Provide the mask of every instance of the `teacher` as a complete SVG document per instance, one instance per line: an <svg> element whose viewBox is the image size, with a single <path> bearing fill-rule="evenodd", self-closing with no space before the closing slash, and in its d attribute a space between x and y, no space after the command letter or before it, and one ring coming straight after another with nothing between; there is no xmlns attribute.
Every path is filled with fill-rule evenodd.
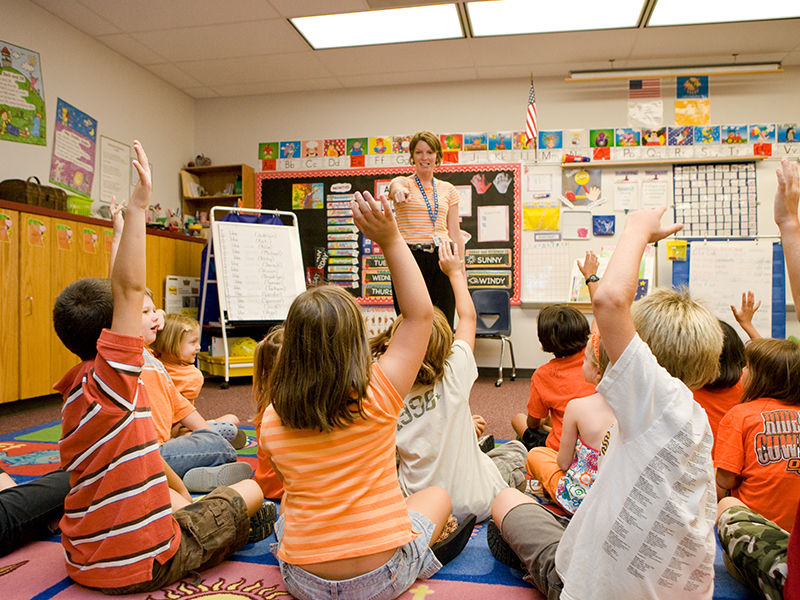
<svg viewBox="0 0 800 600"><path fill-rule="evenodd" d="M449 279L439 268L438 245L453 241L463 265L464 257L464 240L460 232L458 208L460 197L455 187L448 182L434 178L435 168L441 164L443 156L441 144L437 136L428 130L415 133L409 144L410 162L416 169L413 175L396 177L390 184L389 195L394 204L398 229L404 239L409 246L423 276L433 304L443 311L452 329L454 324L455 304L454 294ZM400 314L399 306L395 295L394 300L395 311Z"/></svg>

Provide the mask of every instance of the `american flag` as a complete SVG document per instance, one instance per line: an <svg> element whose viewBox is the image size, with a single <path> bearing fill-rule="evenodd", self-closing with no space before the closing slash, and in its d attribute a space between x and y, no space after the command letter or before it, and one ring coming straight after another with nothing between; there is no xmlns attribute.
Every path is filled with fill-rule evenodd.
<svg viewBox="0 0 800 600"><path fill-rule="evenodd" d="M536 110L534 86L532 80L531 83L529 97L529 101L527 109L526 128L526 134L529 141L529 147L536 147L536 143L538 135L538 127Z"/></svg>
<svg viewBox="0 0 800 600"><path fill-rule="evenodd" d="M629 99L656 98L661 98L661 92L660 79L656 78L651 79L643 79L629 80Z"/></svg>

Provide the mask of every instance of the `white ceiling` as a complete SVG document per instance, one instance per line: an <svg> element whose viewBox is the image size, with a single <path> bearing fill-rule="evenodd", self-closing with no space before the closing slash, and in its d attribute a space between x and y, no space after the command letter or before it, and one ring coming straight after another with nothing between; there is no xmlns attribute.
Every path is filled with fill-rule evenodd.
<svg viewBox="0 0 800 600"><path fill-rule="evenodd" d="M800 19L691 26L559 33L413 43L313 51L287 20L292 17L437 3L445 0L30 0L36 4L194 98L212 98L290 92L438 82L538 77L566 77L570 70L587 70L613 68L719 64L735 62L781 61L785 66L800 66Z"/></svg>

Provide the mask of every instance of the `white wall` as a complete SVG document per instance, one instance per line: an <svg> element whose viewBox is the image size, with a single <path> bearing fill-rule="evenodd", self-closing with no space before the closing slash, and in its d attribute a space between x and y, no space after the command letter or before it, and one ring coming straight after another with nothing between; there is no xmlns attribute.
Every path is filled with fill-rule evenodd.
<svg viewBox="0 0 800 600"><path fill-rule="evenodd" d="M179 206L179 170L195 156L195 105L194 100L125 58L26 0L3 0L1 40L39 53L46 105L47 147L4 141L0 142L0 179L24 179L34 174L45 184L49 179L57 101L61 98L98 121L98 151L100 135L131 145L134 139L141 140L153 166L154 184L153 202L173 208ZM99 198L99 159L98 155L92 193L93 198Z"/></svg>
<svg viewBox="0 0 800 600"><path fill-rule="evenodd" d="M200 100L197 104L196 149L211 157L215 164L248 163L258 170L257 151L259 142L385 135L407 135L421 129L429 129L440 133L523 129L529 86L528 80L500 80L282 94L237 98ZM711 122L715 124L734 124L792 122L800 121L800 69L792 68L782 74L747 77L718 77L711 80ZM535 85L540 129L627 127L627 80L598 83L567 83L560 79L536 79ZM512 316L517 365L524 368L538 367L552 356L541 352L536 333L537 310L514 308ZM479 341L475 346L479 366L496 367L499 356L499 342ZM671 109L674 105L674 80L666 79L662 81L665 125L673 123ZM800 327L793 312L788 314L788 334L800 335ZM510 366L508 354L504 363Z"/></svg>

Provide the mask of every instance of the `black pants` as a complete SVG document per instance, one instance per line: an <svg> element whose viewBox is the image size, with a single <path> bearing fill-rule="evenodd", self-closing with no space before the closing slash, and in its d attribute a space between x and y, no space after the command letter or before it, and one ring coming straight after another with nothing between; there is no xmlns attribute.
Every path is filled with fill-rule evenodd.
<svg viewBox="0 0 800 600"><path fill-rule="evenodd" d="M29 542L46 538L54 533L48 527L64 514L64 500L70 489L69 474L60 469L29 482L0 491L0 556L4 556Z"/></svg>
<svg viewBox="0 0 800 600"><path fill-rule="evenodd" d="M413 255L420 269L433 305L442 310L452 329L454 325L455 307L455 298L449 278L440 270L438 251L428 252L421 250L411 250ZM397 314L401 314L398 304L393 283L392 288L394 307Z"/></svg>

